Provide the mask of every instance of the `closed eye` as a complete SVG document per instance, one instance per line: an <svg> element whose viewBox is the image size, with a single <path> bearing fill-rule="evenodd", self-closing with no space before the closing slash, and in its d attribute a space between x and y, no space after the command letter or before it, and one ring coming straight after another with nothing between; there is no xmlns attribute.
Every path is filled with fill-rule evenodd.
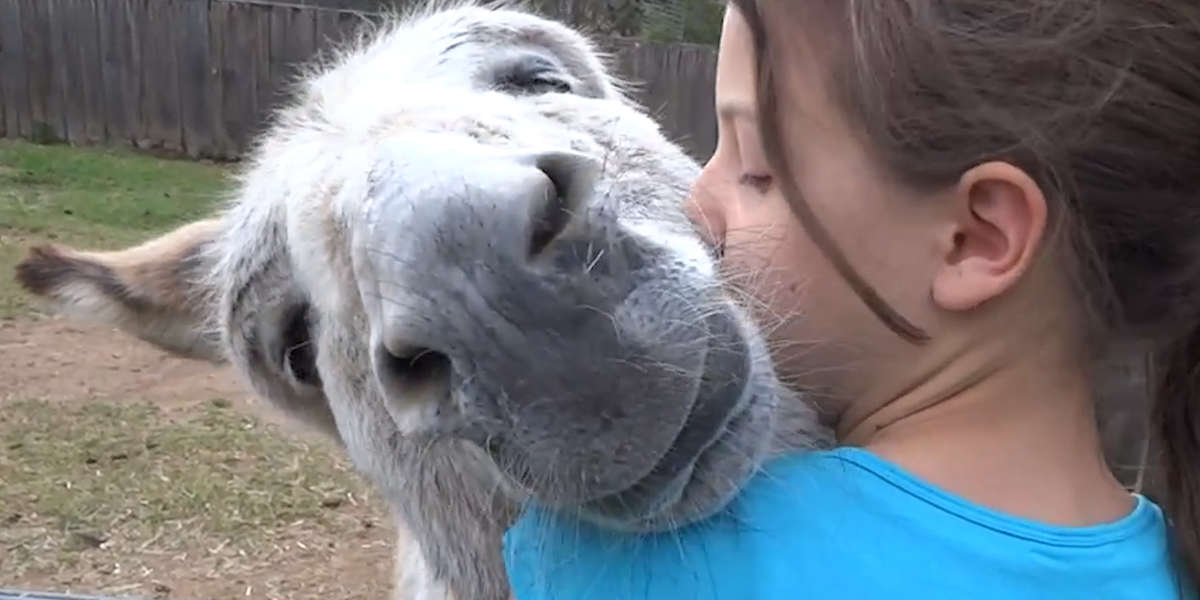
<svg viewBox="0 0 1200 600"><path fill-rule="evenodd" d="M573 89L568 82L550 75L546 75L533 78L526 87L531 91L541 93L549 92L570 93Z"/></svg>
<svg viewBox="0 0 1200 600"><path fill-rule="evenodd" d="M770 188L773 182L773 178L771 175L746 173L741 175L738 184L754 188L758 193L766 193Z"/></svg>
<svg viewBox="0 0 1200 600"><path fill-rule="evenodd" d="M574 90L570 80L554 62L538 54L527 54L518 57L501 67L496 76L495 83L498 88L509 93L520 94L570 93Z"/></svg>

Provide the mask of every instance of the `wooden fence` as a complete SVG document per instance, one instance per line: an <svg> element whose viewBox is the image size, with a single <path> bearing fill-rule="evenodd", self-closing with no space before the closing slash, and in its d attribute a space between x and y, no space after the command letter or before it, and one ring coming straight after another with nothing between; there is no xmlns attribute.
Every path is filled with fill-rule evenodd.
<svg viewBox="0 0 1200 600"><path fill-rule="evenodd" d="M296 66L377 16L371 13L262 0L0 0L0 136L40 140L64 140L74 144L119 143L206 158L233 159L240 156L272 107L280 101ZM698 158L708 157L715 145L715 120L712 96L716 58L712 48L690 45L661 45L613 39L599 42L614 53L620 76L640 84L639 99L654 113L669 134Z"/></svg>

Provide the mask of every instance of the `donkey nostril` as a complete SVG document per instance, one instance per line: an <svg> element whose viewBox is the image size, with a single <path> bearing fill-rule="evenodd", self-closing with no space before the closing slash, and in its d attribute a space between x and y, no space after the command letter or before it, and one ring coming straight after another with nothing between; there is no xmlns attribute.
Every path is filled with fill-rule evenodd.
<svg viewBox="0 0 1200 600"><path fill-rule="evenodd" d="M592 192L598 169L597 162L585 155L569 152L544 152L531 157L533 164L548 180L549 185L543 186L543 195L535 199L537 204L531 207L531 231L529 241L529 255L534 256L540 254L565 231L584 208L588 198Z"/></svg>
<svg viewBox="0 0 1200 600"><path fill-rule="evenodd" d="M410 348L398 353L392 352L382 347L378 350L377 361L378 375L391 392L406 395L417 393L426 390L427 386L437 385L448 381L451 373L451 361L445 354L425 348Z"/></svg>
<svg viewBox="0 0 1200 600"><path fill-rule="evenodd" d="M572 217L571 212L561 189L556 182L548 191L548 196L538 212L533 215L532 230L530 238L529 253L533 257L542 253L566 227Z"/></svg>

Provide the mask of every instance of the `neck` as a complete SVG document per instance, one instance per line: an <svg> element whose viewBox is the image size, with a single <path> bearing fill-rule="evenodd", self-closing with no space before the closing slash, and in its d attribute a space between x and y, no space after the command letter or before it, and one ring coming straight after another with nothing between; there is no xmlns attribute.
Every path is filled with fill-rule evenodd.
<svg viewBox="0 0 1200 600"><path fill-rule="evenodd" d="M945 354L951 358L928 367L917 385L870 408L847 411L839 424L839 437L847 444L863 446L935 486L980 505L1014 516L1061 526L1081 526L1114 521L1128 514L1133 500L1110 472L1103 455L1086 369L1049 343L1037 348L1024 348L1019 352L998 352L996 346L979 345Z"/></svg>

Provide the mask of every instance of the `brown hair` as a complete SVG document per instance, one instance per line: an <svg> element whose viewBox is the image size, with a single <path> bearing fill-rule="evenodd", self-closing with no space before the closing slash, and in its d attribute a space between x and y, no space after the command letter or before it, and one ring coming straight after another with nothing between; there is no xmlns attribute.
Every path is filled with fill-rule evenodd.
<svg viewBox="0 0 1200 600"><path fill-rule="evenodd" d="M1149 344L1158 367L1153 422L1166 473L1163 500L1179 560L1192 582L1200 582L1200 376L1200 4L1193 0L804 0L732 0L751 28L758 57L759 113L765 153L804 225L860 292L871 288L860 281L797 194L787 165L776 79L789 37L802 28L831 42L828 79L833 95L881 163L902 180L915 185L950 185L975 163L1001 159L1024 169L1039 183L1050 202L1058 247L1064 250L1095 341L1132 340ZM872 295L863 298L888 325L912 340L922 334Z"/></svg>

